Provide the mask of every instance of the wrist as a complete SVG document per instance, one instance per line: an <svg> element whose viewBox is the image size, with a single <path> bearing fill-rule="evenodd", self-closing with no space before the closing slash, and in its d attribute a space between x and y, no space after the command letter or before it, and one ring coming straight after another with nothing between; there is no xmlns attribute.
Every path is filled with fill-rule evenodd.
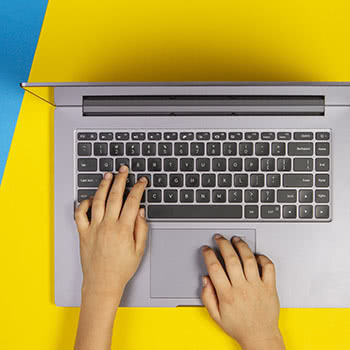
<svg viewBox="0 0 350 350"><path fill-rule="evenodd" d="M252 336L244 342L241 342L242 350L285 350L285 347L282 335L278 329L276 332L270 335L271 336L266 335L262 337L256 337Z"/></svg>

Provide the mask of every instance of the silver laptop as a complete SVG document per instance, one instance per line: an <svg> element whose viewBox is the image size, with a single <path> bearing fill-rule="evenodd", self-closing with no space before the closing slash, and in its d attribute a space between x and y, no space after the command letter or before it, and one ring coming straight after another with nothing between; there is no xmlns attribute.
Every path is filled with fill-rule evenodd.
<svg viewBox="0 0 350 350"><path fill-rule="evenodd" d="M130 167L129 189L139 176L146 175L150 183L142 201L150 224L148 245L141 266L127 288L122 300L122 306L138 306L174 307L184 305L200 305L201 276L207 273L199 250L203 244L214 245L213 234L220 233L228 238L237 235L243 237L255 252L268 255L275 263L277 271L277 285L282 307L350 307L350 253L349 210L350 83L224 83L23 83L22 86L45 100L50 95L40 93L40 86L53 88L54 120L55 167L55 301L57 306L79 306L82 277L79 254L79 241L72 213L76 204L94 194L104 172L116 172L122 163Z"/></svg>

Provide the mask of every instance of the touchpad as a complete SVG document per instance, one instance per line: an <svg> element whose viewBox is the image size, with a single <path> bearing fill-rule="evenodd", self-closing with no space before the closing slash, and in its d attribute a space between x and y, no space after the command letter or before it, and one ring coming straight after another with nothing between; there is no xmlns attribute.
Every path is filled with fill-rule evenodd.
<svg viewBox="0 0 350 350"><path fill-rule="evenodd" d="M181 229L152 229L151 242L151 298L199 298L201 290L201 277L208 274L207 272L200 249L202 245L208 245L212 247L216 247L213 237L215 233L219 233L228 239L234 236L239 236L246 241L251 249L255 252L255 229L203 229L183 228Z"/></svg>

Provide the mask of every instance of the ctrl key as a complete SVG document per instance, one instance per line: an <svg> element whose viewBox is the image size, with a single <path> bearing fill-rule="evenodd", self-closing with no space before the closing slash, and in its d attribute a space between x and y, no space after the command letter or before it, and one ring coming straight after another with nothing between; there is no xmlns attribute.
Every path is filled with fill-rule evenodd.
<svg viewBox="0 0 350 350"><path fill-rule="evenodd" d="M315 208L315 217L319 219L328 219L329 217L329 206L327 205L317 205Z"/></svg>

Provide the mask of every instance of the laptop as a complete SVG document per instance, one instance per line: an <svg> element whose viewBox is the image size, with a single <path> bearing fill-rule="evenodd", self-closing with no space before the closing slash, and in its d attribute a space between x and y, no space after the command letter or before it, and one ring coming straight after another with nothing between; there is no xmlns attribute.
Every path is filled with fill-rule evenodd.
<svg viewBox="0 0 350 350"><path fill-rule="evenodd" d="M55 192L55 303L59 306L80 306L82 276L79 253L79 240L73 216L75 205L94 194L105 171L116 172L123 163L130 167L127 191L141 175L150 179L143 200L149 225L148 243L140 268L127 286L120 306L149 307L168 307L200 305L201 277L207 273L199 250L203 244L214 246L213 235L218 232L228 238L237 235L246 240L253 251L270 257L276 265L278 291L282 307L350 307L350 258L349 205L350 83L281 83L180 82L176 83L21 83L22 87L54 105ZM46 92L45 86L53 90L52 101Z"/></svg>

